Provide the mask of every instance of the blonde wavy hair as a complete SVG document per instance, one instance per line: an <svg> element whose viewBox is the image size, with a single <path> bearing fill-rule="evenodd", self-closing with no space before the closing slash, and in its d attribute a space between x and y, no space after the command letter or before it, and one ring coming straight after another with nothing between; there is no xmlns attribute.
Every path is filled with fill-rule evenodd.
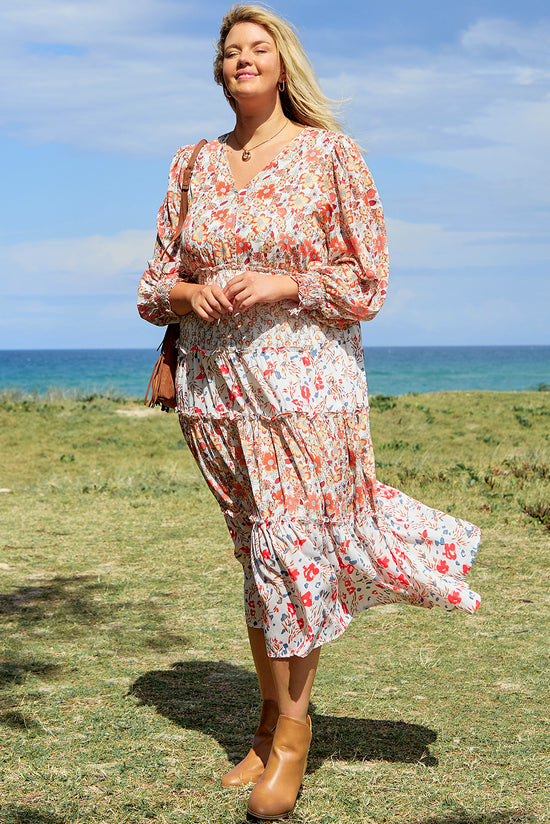
<svg viewBox="0 0 550 824"><path fill-rule="evenodd" d="M246 5L238 3L232 6L222 20L214 65L214 79L222 88L227 99L235 112L236 104L226 88L223 79L223 65L225 41L232 27L238 23L249 22L262 26L274 40L286 78L285 89L280 95L283 112L290 119L302 125L342 132L342 127L334 115L340 104L329 99L321 90L308 58L292 25L266 7L258 5Z"/></svg>

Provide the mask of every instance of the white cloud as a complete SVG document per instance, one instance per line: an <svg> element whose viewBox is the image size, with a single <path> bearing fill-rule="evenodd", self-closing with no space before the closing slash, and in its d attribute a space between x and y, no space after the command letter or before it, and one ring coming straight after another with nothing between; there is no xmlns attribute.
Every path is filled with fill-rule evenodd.
<svg viewBox="0 0 550 824"><path fill-rule="evenodd" d="M55 141L83 148L119 152L165 154L186 136L215 135L231 117L221 91L212 82L213 42L216 30L209 19L199 29L196 16L205 13L195 3L171 0L62 1L21 0L0 10L0 20L4 32L0 53L0 72L12 80L3 87L0 120L5 130L33 141ZM354 57L334 51L313 56L326 91L334 97L352 98L347 111L353 132L374 152L445 152L440 161L452 160L448 152L507 147L516 153L544 145L547 125L546 103L550 92L550 24L543 22L531 27L498 19L478 21L460 35L456 42L433 51L409 48L369 50L367 59L359 51ZM64 54L33 48L33 44L69 44L82 49L80 54Z"/></svg>
<svg viewBox="0 0 550 824"><path fill-rule="evenodd" d="M499 57L507 61L514 57L531 62L540 60L543 64L548 65L548 41L550 34L550 24L546 21L541 21L534 26L525 27L505 18L479 20L468 28L459 39L466 50L490 57Z"/></svg>
<svg viewBox="0 0 550 824"><path fill-rule="evenodd" d="M0 247L0 258L5 272L17 272L17 278L5 278L2 288L3 296L43 295L58 296L61 301L71 296L101 295L119 295L131 290L132 295L137 289L137 278L145 268L153 250L154 231L147 232L130 230L110 236L95 236L72 239L50 239L45 241L21 243L10 246Z"/></svg>
<svg viewBox="0 0 550 824"><path fill-rule="evenodd" d="M458 272L454 278L435 278L419 272L397 273L390 280L390 287L386 304L374 321L364 324L364 341L366 346L464 345L517 345L548 342L548 325L546 308L550 303L550 281L541 278L535 285L526 278L519 279L508 270L487 272ZM534 305L531 287L536 285L537 301Z"/></svg>
<svg viewBox="0 0 550 824"><path fill-rule="evenodd" d="M0 11L3 33L0 52L0 73L11 81L3 86L0 123L7 134L34 142L58 142L89 150L143 154L165 154L181 143L182 138L216 134L221 114L227 107L222 92L212 82L213 41L186 31L186 17L198 10L195 3L142 0L138 2L50 2L46 5L36 0L25 0ZM161 30L159 21L173 22L168 31Z"/></svg>
<svg viewBox="0 0 550 824"><path fill-rule="evenodd" d="M409 223L388 218L387 223L390 257L393 267L410 269L414 268L444 270L455 270L460 267L507 266L516 265L522 269L528 266L548 262L550 258L550 238L534 241L530 235L522 233L483 231L453 231L436 224Z"/></svg>

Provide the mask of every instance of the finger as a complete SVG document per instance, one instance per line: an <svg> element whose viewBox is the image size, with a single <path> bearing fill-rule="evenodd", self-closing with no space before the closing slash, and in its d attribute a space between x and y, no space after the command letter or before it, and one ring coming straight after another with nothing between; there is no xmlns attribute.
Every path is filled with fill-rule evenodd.
<svg viewBox="0 0 550 824"><path fill-rule="evenodd" d="M242 280L240 275L235 277L230 281L226 285L223 291L224 295L231 301L237 293L243 288L245 287L245 283Z"/></svg>
<svg viewBox="0 0 550 824"><path fill-rule="evenodd" d="M197 307L195 311L198 316L202 319L208 322L213 322L217 320L215 316L208 312L202 307Z"/></svg>
<svg viewBox="0 0 550 824"><path fill-rule="evenodd" d="M220 319L225 312L218 306L207 303L202 308L204 312L208 317L208 319L215 320Z"/></svg>
<svg viewBox="0 0 550 824"><path fill-rule="evenodd" d="M218 319L222 316L216 303L211 303L209 297L208 293L204 292L198 296L196 300L192 302L192 307L196 314L204 320L213 321Z"/></svg>
<svg viewBox="0 0 550 824"><path fill-rule="evenodd" d="M249 288L247 284L242 283L234 284L234 285L228 293L226 293L226 298L233 303L239 302L242 298L244 294Z"/></svg>
<svg viewBox="0 0 550 824"><path fill-rule="evenodd" d="M216 303L215 304L216 306L225 312L232 312L232 306L231 302L229 298L221 287L214 283L210 291L212 297Z"/></svg>

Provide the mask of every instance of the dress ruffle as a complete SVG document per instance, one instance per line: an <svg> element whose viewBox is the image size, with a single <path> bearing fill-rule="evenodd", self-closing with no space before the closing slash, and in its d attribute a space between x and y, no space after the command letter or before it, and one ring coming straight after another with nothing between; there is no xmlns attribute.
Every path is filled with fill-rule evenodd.
<svg viewBox="0 0 550 824"><path fill-rule="evenodd" d="M225 419L182 418L183 430L198 462L223 511L235 544L235 552L245 571L245 607L248 625L263 628L270 657L305 656L314 648L338 637L357 613L366 608L392 602L475 612L481 599L465 582L481 537L476 526L429 507L380 482L375 477L367 412L321 414L313 418L295 412L272 419L251 418Z"/></svg>

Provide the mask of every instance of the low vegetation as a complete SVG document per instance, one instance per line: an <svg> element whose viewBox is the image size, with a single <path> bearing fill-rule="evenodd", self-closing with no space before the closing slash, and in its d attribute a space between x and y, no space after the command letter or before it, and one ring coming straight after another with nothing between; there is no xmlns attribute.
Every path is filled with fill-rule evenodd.
<svg viewBox="0 0 550 824"><path fill-rule="evenodd" d="M241 578L223 522L180 435L176 418L115 398L53 395L45 398L0 394L0 824L141 824L152 820L164 824L243 824L248 790L222 790L218 777L247 750L259 699L242 619ZM550 393L458 392L373 398L371 415L379 478L426 502L480 524L484 537L470 583L484 598L476 616L395 606L372 609L358 617L340 640L324 648L312 706L314 741L302 795L290 822L321 824L515 824L549 822L549 702Z"/></svg>

